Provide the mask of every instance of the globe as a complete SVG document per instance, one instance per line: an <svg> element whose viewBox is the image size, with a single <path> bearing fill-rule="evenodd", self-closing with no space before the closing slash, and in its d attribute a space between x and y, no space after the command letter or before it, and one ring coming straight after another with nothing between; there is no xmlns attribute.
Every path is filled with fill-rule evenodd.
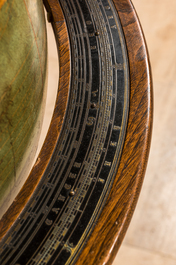
<svg viewBox="0 0 176 265"><path fill-rule="evenodd" d="M45 21L42 0L0 0L0 217L5 212L23 185L28 175L35 152L37 148L37 144L42 123L42 119L46 96L47 48Z"/></svg>

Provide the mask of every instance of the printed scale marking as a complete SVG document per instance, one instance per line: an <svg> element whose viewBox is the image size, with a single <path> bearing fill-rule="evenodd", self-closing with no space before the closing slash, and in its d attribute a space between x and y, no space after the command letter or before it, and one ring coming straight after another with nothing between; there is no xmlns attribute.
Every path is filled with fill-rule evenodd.
<svg viewBox="0 0 176 265"><path fill-rule="evenodd" d="M64 12L69 32L72 57L72 75L70 96L65 123L53 158L37 190L25 213L21 214L21 220L17 223L13 233L7 236L3 245L3 253L2 264L32 264L72 264L90 233L94 222L98 217L107 196L115 175L114 170L117 166L123 144L128 112L128 66L122 31L117 16L114 12L111 1L105 0L79 0L60 1Z"/></svg>

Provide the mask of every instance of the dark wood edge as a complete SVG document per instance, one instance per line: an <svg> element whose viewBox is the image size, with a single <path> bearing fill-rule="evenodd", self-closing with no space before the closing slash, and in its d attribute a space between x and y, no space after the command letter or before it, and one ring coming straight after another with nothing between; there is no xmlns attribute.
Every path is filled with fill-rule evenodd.
<svg viewBox="0 0 176 265"><path fill-rule="evenodd" d="M139 194L143 180L147 162L150 144L152 120L152 86L149 62L144 39L136 14L130 0L113 0L118 12L122 25L127 45L129 59L131 83L130 102L130 110L126 138L116 178L107 201L94 230L77 261L76 264L102 265L111 264L122 241L132 216ZM53 11L53 21L55 33L59 41L58 43L60 58L60 72L59 87L56 106L52 121L46 140L36 163L30 175L22 189L11 206L0 221L0 237L3 237L19 216L37 186L50 159L61 130L64 119L68 97L70 74L70 51L67 31L64 17L57 0L48 0L48 8L50 8L50 4L55 7Z"/></svg>
<svg viewBox="0 0 176 265"><path fill-rule="evenodd" d="M68 35L67 29L63 13L57 0L51 0L47 3L52 3L52 7L54 6L52 21L54 26L54 30L57 42L58 47L59 59L59 67L60 71L59 76L59 84L58 91L55 108L50 127L41 151L35 164L29 176L24 185L12 204L7 211L3 216L0 221L0 240L4 237L10 228L15 222L19 217L20 214L29 200L38 184L50 160L56 144L63 124L66 111L69 92L70 82L70 51Z"/></svg>
<svg viewBox="0 0 176 265"><path fill-rule="evenodd" d="M120 18L125 37L129 59L130 73L131 82L129 119L128 122L126 138L117 174L113 185L105 206L96 225L94 230L84 248L75 265L107 265L112 263L125 235L127 229L136 205L141 188L146 168L149 152L151 138L152 122L152 84L150 66L145 42L141 28L136 13L130 0L113 0Z"/></svg>

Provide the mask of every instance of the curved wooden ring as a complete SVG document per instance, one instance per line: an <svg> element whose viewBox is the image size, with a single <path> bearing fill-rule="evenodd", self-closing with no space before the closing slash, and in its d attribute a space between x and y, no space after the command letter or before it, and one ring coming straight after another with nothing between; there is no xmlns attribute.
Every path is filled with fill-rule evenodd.
<svg viewBox="0 0 176 265"><path fill-rule="evenodd" d="M130 85L130 106L129 117L125 142L117 174L104 208L93 231L82 252L75 263L78 265L84 264L91 265L96 264L100 265L111 264L120 245L132 216L140 191L146 167L149 151L151 135L152 119L152 86L150 68L145 42L140 25L133 7L130 0L113 0L116 9L120 18L125 38L129 60L129 67L131 84ZM70 71L70 60L69 43L67 29L63 14L59 4L56 0L48 0L53 16L53 22L55 34L58 39L60 68L60 76L56 107L48 134L38 159L32 170L30 175L16 199L0 221L0 237L3 238L10 228L19 217L25 206L33 194L50 160L61 130L66 110L69 89Z"/></svg>
<svg viewBox="0 0 176 265"><path fill-rule="evenodd" d="M140 192L147 164L150 146L153 116L153 104L152 83L149 59L145 41L139 21L133 6L130 0L113 0L114 4L119 15L124 33L128 51L131 81L130 88L130 107L128 124L125 142L117 174L112 188L105 206L90 238L75 265L91 265L95 264L100 265L107 265L112 263L125 235L127 229L132 217Z"/></svg>

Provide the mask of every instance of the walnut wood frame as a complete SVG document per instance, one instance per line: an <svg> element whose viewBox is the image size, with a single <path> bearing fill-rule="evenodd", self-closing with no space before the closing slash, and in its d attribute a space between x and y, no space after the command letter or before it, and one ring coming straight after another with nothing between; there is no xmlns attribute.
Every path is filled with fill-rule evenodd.
<svg viewBox="0 0 176 265"><path fill-rule="evenodd" d="M130 0L113 0L115 6L119 15L125 38L129 60L130 80L130 104L129 117L125 142L117 174L111 190L103 210L91 235L82 252L75 263L78 265L91 265L95 264L100 265L111 264L122 241L132 216L140 191L144 176L150 147L152 120L152 85L150 67L145 41L143 35L136 13ZM46 7L49 5L52 12L53 20L52 22L57 42L59 54L60 72L59 85L55 109L48 133L42 149L36 162L29 176L22 189L14 201L0 221L0 240L4 237L10 228L19 217L38 184L44 172L51 157L60 133L65 116L69 92L70 80L70 51L68 33L63 13L57 0L45 0Z"/></svg>
<svg viewBox="0 0 176 265"><path fill-rule="evenodd" d="M90 238L75 265L91 265L95 264L100 265L111 265L121 244L133 214L140 192L147 164L150 146L153 116L153 103L152 82L149 58L143 33L135 10L130 0L113 0L117 11L120 18L126 41L129 59L130 77L130 104L129 117L125 142L117 174L110 193L105 206Z"/></svg>

